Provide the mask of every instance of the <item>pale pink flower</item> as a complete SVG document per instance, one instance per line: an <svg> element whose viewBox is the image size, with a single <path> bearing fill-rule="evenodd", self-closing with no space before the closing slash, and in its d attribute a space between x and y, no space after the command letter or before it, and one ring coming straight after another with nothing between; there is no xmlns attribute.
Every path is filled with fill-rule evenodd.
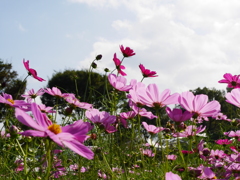
<svg viewBox="0 0 240 180"><path fill-rule="evenodd" d="M2 93L2 95L0 95L0 103L3 103L10 106L15 108L17 107L25 111L29 111L30 109L30 103L28 103L23 100L13 100L12 96L11 95L6 93Z"/></svg>
<svg viewBox="0 0 240 180"><path fill-rule="evenodd" d="M154 157L155 156L155 152L154 154L151 149L141 149L141 150L144 156L145 155L149 157Z"/></svg>
<svg viewBox="0 0 240 180"><path fill-rule="evenodd" d="M165 90L161 93L160 93L156 84L149 84L146 89L142 86L135 91L133 90L132 92L130 89L129 94L131 95L127 96L136 104L140 103L141 104L151 107L158 108L163 107L167 105L173 104L177 104L178 102L178 100L179 94L177 93L170 95L170 90L168 89Z"/></svg>
<svg viewBox="0 0 240 180"><path fill-rule="evenodd" d="M155 74L158 74L154 71L150 71L152 70L147 69L141 64L140 63L139 67L141 71L144 78L149 77L155 77L159 76Z"/></svg>
<svg viewBox="0 0 240 180"><path fill-rule="evenodd" d="M120 91L128 91L133 87L130 85L126 85L127 81L127 79L121 76L117 76L114 74L109 74L108 77L108 79L111 85L116 89Z"/></svg>
<svg viewBox="0 0 240 180"><path fill-rule="evenodd" d="M177 159L177 155L171 154L173 155L166 155L166 157L168 160L172 160L172 161Z"/></svg>
<svg viewBox="0 0 240 180"><path fill-rule="evenodd" d="M180 176L176 174L175 174L170 171L171 172L167 172L165 175L165 180L182 180Z"/></svg>
<svg viewBox="0 0 240 180"><path fill-rule="evenodd" d="M31 69L29 66L29 60L25 61L25 59L23 59L23 63L25 67L28 72L28 74L32 76L36 79L40 81L46 81L40 77L37 76L37 73L35 69Z"/></svg>
<svg viewBox="0 0 240 180"><path fill-rule="evenodd" d="M178 132L172 135L175 137L188 137L195 136L202 132L206 129L206 126L203 127L202 125L198 127L194 125L189 125L191 126L187 126L185 130L182 132Z"/></svg>
<svg viewBox="0 0 240 180"><path fill-rule="evenodd" d="M240 130L235 131L237 132L232 131L228 132L224 132L224 135L228 135L226 136L231 137L238 139L239 142L240 140Z"/></svg>
<svg viewBox="0 0 240 180"><path fill-rule="evenodd" d="M116 116L110 115L108 112L102 111L101 112L97 109L91 109L87 111L86 110L85 114L88 119L94 123L100 126L103 126L108 133L111 133L116 131L116 129L112 124L116 123Z"/></svg>
<svg viewBox="0 0 240 180"><path fill-rule="evenodd" d="M234 89L230 92L225 95L227 96L225 96L227 100L225 101L227 102L234 105L238 107L240 107L240 89L238 88L239 89Z"/></svg>
<svg viewBox="0 0 240 180"><path fill-rule="evenodd" d="M149 125L145 122L142 122L142 124L147 131L151 134L156 134L164 130L166 128L161 127L157 127L153 125Z"/></svg>
<svg viewBox="0 0 240 180"><path fill-rule="evenodd" d="M80 102L77 98L70 96L64 99L69 103L72 108L76 108L76 107L88 110L93 108L92 104L91 104L84 102Z"/></svg>
<svg viewBox="0 0 240 180"><path fill-rule="evenodd" d="M223 79L217 82L222 83L227 83L227 87L230 88L239 88L240 86L240 80L239 76L240 77L239 75L234 75L233 77L233 75L229 73L226 73L222 76L226 79Z"/></svg>
<svg viewBox="0 0 240 180"><path fill-rule="evenodd" d="M205 117L210 117L214 116L220 112L220 104L219 102L214 100L215 101L208 102L208 96L203 94L198 95L194 96L195 95L191 92L188 91L183 93L179 97L179 101L180 105L188 111L192 113L196 116Z"/></svg>
<svg viewBox="0 0 240 180"><path fill-rule="evenodd" d="M45 93L44 89L40 88L42 89L40 89L36 92L35 93L34 89L29 90L27 93L28 94L22 95L21 96L25 98L26 98L27 102L31 103L32 101L32 100L36 99L36 97L43 95Z"/></svg>
<svg viewBox="0 0 240 180"><path fill-rule="evenodd" d="M94 154L92 151L82 144L88 137L86 134L91 129L91 125L88 123L81 120L75 121L75 123L73 124L62 127L60 125L54 124L48 118L45 113L41 113L36 103L32 103L31 106L32 111L34 118L34 119L29 115L25 112L18 108L16 108L15 113L16 118L23 124L32 128L36 130L27 130L19 134L26 136L44 137L48 137L51 139L60 146L63 147L67 147L81 156L82 156L88 159L93 159Z"/></svg>
<svg viewBox="0 0 240 180"><path fill-rule="evenodd" d="M191 118L193 114L187 111L183 112L182 113L182 109L179 109L175 108L172 110L168 107L166 107L166 111L170 119L171 119L176 122L180 122L180 123L188 120L191 119Z"/></svg>
<svg viewBox="0 0 240 180"><path fill-rule="evenodd" d="M56 87L52 87L52 90L51 88L47 88L46 87L45 92L53 96L60 97L64 98L62 97L64 97L64 93L61 92L60 89L59 89Z"/></svg>
<svg viewBox="0 0 240 180"><path fill-rule="evenodd" d="M120 49L124 57L129 57L135 55L134 51L130 48L128 47L124 48L123 44L122 46L121 44Z"/></svg>
<svg viewBox="0 0 240 180"><path fill-rule="evenodd" d="M39 104L38 106L41 112L46 113L53 113L57 112L55 110L51 110L54 108L52 107L45 107L47 106L43 104Z"/></svg>

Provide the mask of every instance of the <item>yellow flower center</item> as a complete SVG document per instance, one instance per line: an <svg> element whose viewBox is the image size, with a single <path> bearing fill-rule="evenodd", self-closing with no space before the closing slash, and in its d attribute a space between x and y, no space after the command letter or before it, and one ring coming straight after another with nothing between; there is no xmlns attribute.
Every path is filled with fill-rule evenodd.
<svg viewBox="0 0 240 180"><path fill-rule="evenodd" d="M53 124L49 126L48 129L52 132L56 134L58 134L62 132L61 127L61 126L57 124Z"/></svg>
<svg viewBox="0 0 240 180"><path fill-rule="evenodd" d="M8 99L6 100L10 102L10 103L14 104L14 100L10 99Z"/></svg>

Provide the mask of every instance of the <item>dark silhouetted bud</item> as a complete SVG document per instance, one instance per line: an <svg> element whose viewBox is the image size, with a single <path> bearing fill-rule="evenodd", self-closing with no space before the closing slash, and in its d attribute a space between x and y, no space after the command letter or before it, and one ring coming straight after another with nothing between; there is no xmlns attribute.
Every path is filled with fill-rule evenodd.
<svg viewBox="0 0 240 180"><path fill-rule="evenodd" d="M105 68L104 70L105 72L109 72L111 71L107 68Z"/></svg>
<svg viewBox="0 0 240 180"><path fill-rule="evenodd" d="M96 56L96 60L101 60L102 59L102 55L100 54Z"/></svg>
<svg viewBox="0 0 240 180"><path fill-rule="evenodd" d="M93 62L91 65L92 68L96 69L97 68L97 64Z"/></svg>

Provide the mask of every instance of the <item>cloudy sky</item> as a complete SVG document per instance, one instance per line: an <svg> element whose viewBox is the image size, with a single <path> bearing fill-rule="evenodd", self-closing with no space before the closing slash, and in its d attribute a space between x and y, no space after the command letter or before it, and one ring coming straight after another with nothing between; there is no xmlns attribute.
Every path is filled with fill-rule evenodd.
<svg viewBox="0 0 240 180"><path fill-rule="evenodd" d="M141 63L150 69L158 72L158 78L145 79L145 83L157 83L160 90L168 88L173 92L181 92L200 87L205 87L221 89L225 89L225 84L219 84L218 80L222 79L224 73L240 74L240 0L118 0L43 0L39 1L25 0L18 1L8 0L0 0L0 58L13 64L14 68L23 80L27 74L22 63L23 58L30 61L30 66L38 71L38 75L46 80L50 79L54 72L66 69L83 69L88 67L97 54L103 54L103 59L98 62L97 72L102 73L104 68L114 69L112 58L115 51L120 59L121 57L119 45L131 47L137 54L133 57L125 59L123 63L126 67L127 79L141 79L141 73L138 66ZM47 82L40 82L29 76L28 81L28 89L34 88L36 90L47 85Z"/></svg>

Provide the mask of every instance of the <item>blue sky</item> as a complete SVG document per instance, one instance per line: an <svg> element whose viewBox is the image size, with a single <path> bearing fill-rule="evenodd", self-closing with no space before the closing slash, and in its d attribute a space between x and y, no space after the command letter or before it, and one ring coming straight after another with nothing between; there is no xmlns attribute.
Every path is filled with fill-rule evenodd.
<svg viewBox="0 0 240 180"><path fill-rule="evenodd" d="M119 45L129 46L136 52L136 56L126 59L123 63L126 67L127 79L141 79L141 74L138 66L141 62L148 68L158 72L159 78L146 79L145 83L157 83L160 90L168 88L175 92L181 92L200 87L215 87L219 89L225 89L226 85L217 83L225 73L239 74L240 70L240 0L234 0L229 1L221 0L115 0L46 0L38 1L24 0L20 1L6 0L0 0L0 37L1 41L0 58L12 63L14 68L22 79L27 75L22 62L23 58L30 61L30 67L36 69L39 76L47 80L51 77L54 72L66 69L81 69L88 68L91 62L97 54L103 54L103 59L98 64L97 72L102 73L105 67L113 70L114 66L112 59L115 52L121 57ZM40 82L30 77L28 77L28 89L34 88L36 90L47 85L46 82Z"/></svg>

